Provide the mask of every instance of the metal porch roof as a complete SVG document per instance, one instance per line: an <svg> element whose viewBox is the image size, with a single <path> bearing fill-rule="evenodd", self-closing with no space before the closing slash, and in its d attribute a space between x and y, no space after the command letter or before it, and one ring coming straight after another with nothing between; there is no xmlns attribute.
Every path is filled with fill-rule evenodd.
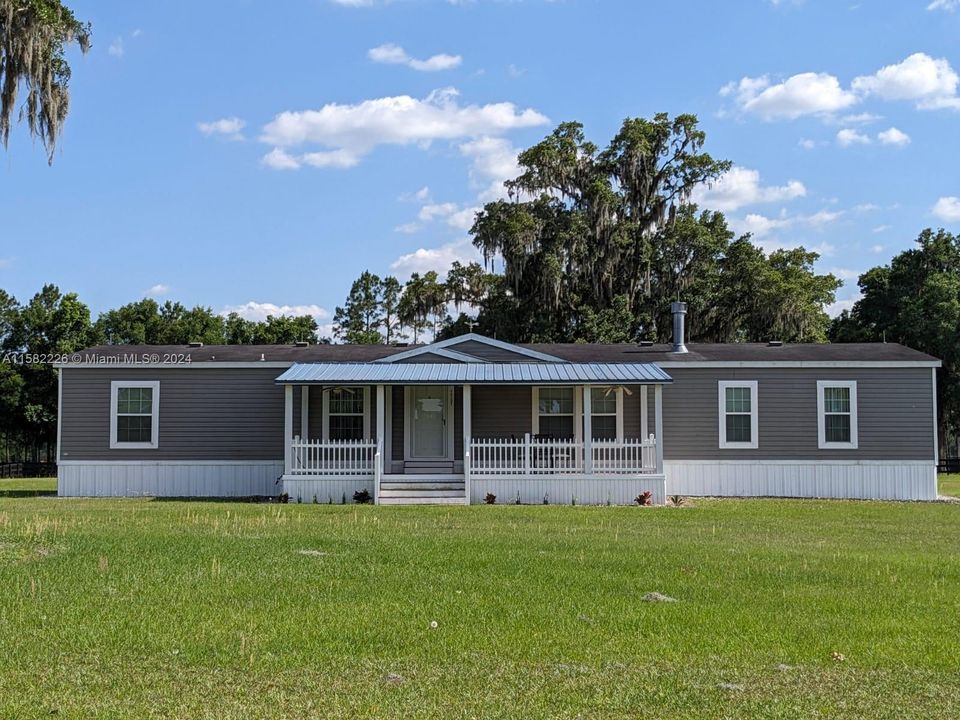
<svg viewBox="0 0 960 720"><path fill-rule="evenodd" d="M672 378L657 365L645 363L541 363L523 362L519 363L318 363L299 363L292 366L276 379L277 384L543 384L652 384L672 382Z"/></svg>

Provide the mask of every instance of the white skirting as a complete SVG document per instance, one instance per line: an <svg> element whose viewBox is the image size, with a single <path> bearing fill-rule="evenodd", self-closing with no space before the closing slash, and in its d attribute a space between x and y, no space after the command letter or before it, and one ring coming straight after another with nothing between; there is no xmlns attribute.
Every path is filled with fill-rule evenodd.
<svg viewBox="0 0 960 720"><path fill-rule="evenodd" d="M772 461L664 460L667 495L716 496L761 496L872 499L895 500L932 500L937 498L936 468L932 461L838 461L782 460Z"/></svg>
<svg viewBox="0 0 960 720"><path fill-rule="evenodd" d="M336 478L311 478L297 479L283 478L283 492L288 494L290 503L353 504L353 493L365 489L374 497L374 479L367 477L338 477Z"/></svg>
<svg viewBox="0 0 960 720"><path fill-rule="evenodd" d="M70 497L97 496L233 497L276 496L282 491L277 479L283 474L283 461L63 461L58 464L58 495Z"/></svg>
<svg viewBox="0 0 960 720"><path fill-rule="evenodd" d="M487 493L496 494L498 504L509 504L517 502L518 493L521 504L542 504L545 496L549 505L570 505L574 502L579 505L624 505L633 504L636 497L647 490L652 491L654 504L664 504L665 498L664 477L659 474L629 477L609 478L602 476L549 476L524 479L516 478L501 478L491 479L471 478L471 504L482 504Z"/></svg>

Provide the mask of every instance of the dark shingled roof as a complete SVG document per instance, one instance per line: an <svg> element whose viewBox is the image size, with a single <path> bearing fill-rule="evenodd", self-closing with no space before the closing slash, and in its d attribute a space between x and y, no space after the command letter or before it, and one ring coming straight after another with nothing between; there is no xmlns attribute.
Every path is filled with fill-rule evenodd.
<svg viewBox="0 0 960 720"><path fill-rule="evenodd" d="M797 362L801 361L828 362L832 361L897 362L937 361L934 357L896 343L785 344L779 346L757 343L703 344L692 343L687 345L689 352L684 354L673 353L669 344L646 346L635 344L522 344L518 346L575 362L630 363L670 363L780 361ZM182 345L100 345L81 352L82 355L104 358L121 358L126 355L159 354L188 354L193 362L251 362L256 361L293 362L368 362L409 350L417 346L353 345L313 345L302 347L291 345L207 345L199 348Z"/></svg>

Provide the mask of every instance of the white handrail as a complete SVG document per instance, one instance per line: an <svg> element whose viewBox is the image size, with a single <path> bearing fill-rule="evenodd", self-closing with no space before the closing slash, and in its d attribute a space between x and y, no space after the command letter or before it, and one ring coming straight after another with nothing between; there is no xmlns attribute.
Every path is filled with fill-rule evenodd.
<svg viewBox="0 0 960 720"><path fill-rule="evenodd" d="M628 475L656 473L656 438L651 434L648 439L593 440L590 449L593 468L587 470L584 443L577 440L534 438L527 434L521 439L509 438L474 438L470 440L468 451L471 477L540 477L554 475Z"/></svg>
<svg viewBox="0 0 960 720"><path fill-rule="evenodd" d="M376 468L379 461L378 453L381 449L376 440L316 440L302 439L297 435L290 444L292 459L290 474L306 476L361 476L374 477Z"/></svg>

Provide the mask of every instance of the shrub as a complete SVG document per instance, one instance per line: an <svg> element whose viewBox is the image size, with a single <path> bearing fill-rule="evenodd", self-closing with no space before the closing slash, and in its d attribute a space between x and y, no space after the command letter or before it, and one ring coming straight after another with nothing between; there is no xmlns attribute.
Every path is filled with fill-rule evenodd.
<svg viewBox="0 0 960 720"><path fill-rule="evenodd" d="M485 503L490 505L495 504L496 500L496 495L488 492L483 499Z"/></svg>
<svg viewBox="0 0 960 720"><path fill-rule="evenodd" d="M288 493L281 493L278 497L278 502L282 504L286 504L289 503L290 498Z"/></svg>
<svg viewBox="0 0 960 720"><path fill-rule="evenodd" d="M547 492L544 496L543 500L543 504L545 505L549 505L549 495Z"/></svg>
<svg viewBox="0 0 960 720"><path fill-rule="evenodd" d="M372 503L372 497L368 490L366 488L354 492L353 497L354 503L359 504L368 504Z"/></svg>
<svg viewBox="0 0 960 720"><path fill-rule="evenodd" d="M637 505L642 506L650 506L653 504L653 500L652 491L646 490L636 497L634 501Z"/></svg>
<svg viewBox="0 0 960 720"><path fill-rule="evenodd" d="M680 495L673 495L669 497L670 503L675 506L682 506L685 502L685 498Z"/></svg>

